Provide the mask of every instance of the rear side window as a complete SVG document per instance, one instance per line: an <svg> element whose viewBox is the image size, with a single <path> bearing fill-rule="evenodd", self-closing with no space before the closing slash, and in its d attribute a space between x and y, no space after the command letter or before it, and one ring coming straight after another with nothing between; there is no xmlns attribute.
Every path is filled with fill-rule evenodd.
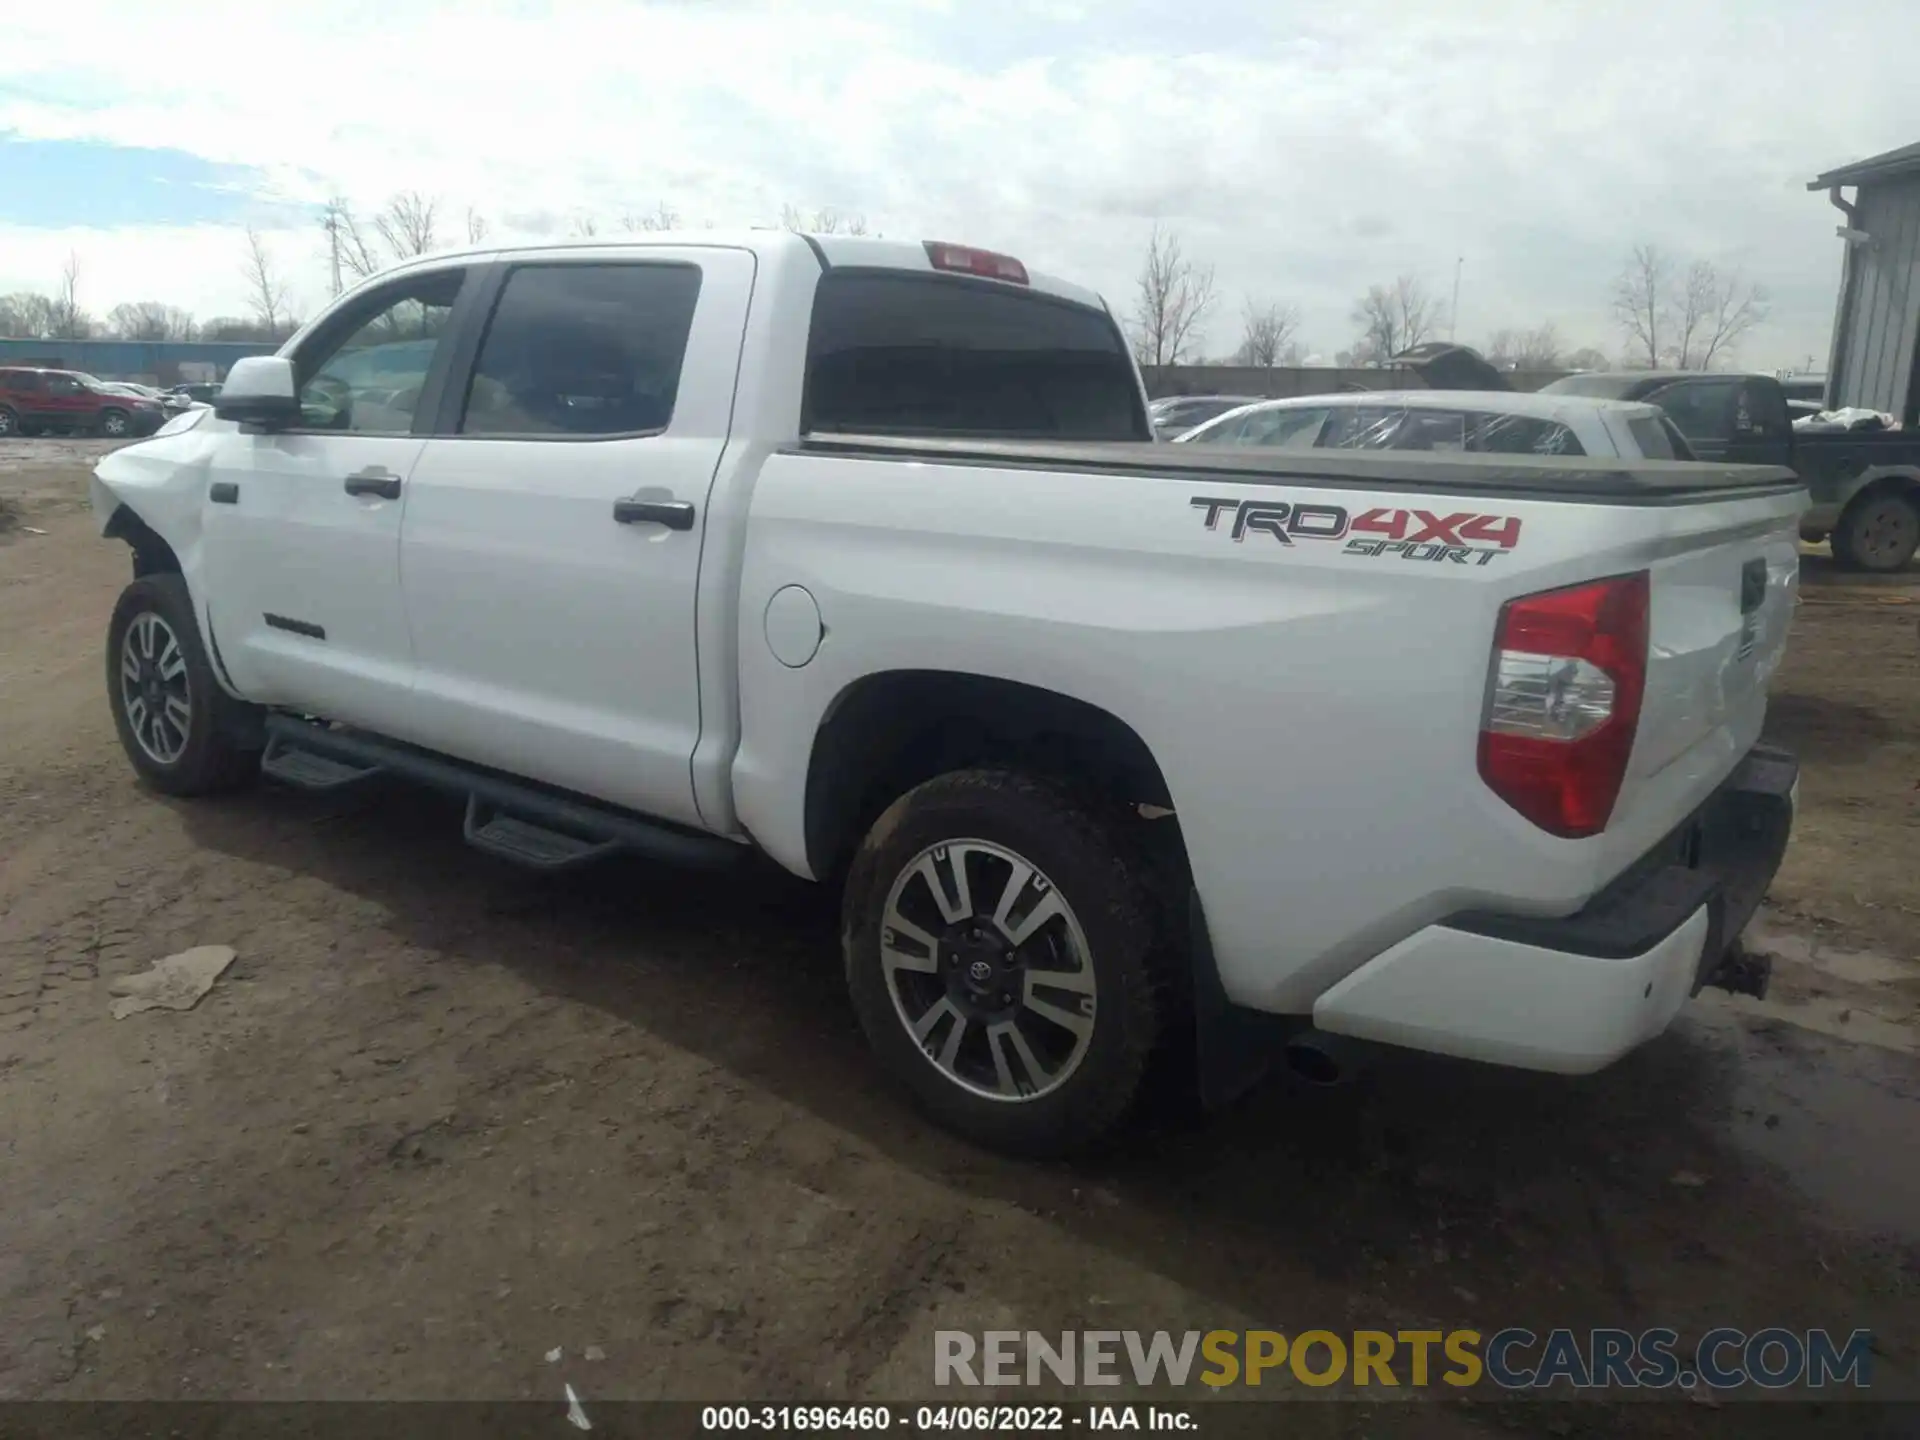
<svg viewBox="0 0 1920 1440"><path fill-rule="evenodd" d="M1407 416L1405 408L1357 405L1338 408L1320 443L1329 448L1382 449L1393 447Z"/></svg>
<svg viewBox="0 0 1920 1440"><path fill-rule="evenodd" d="M29 371L17 371L0 374L0 385L15 392L41 392L44 388L41 375L37 372Z"/></svg>
<svg viewBox="0 0 1920 1440"><path fill-rule="evenodd" d="M1572 431L1560 422L1545 418L1515 415L1481 414L1473 416L1468 438L1470 449L1484 453L1582 456L1586 452Z"/></svg>
<svg viewBox="0 0 1920 1440"><path fill-rule="evenodd" d="M1675 385L1648 397L1666 411L1682 434L1692 440L1726 440L1733 431L1735 390L1739 388L1738 381L1727 380L1690 383Z"/></svg>
<svg viewBox="0 0 1920 1440"><path fill-rule="evenodd" d="M1653 459L1678 459L1668 432L1672 422L1652 417L1633 417L1627 423L1641 456Z"/></svg>
<svg viewBox="0 0 1920 1440"><path fill-rule="evenodd" d="M1149 440L1151 435L1127 349L1111 317L1101 311L997 283L906 272L841 270L824 275L817 290L810 330L802 429L810 433L858 433L994 438L1030 437L1063 440Z"/></svg>
<svg viewBox="0 0 1920 1440"><path fill-rule="evenodd" d="M1415 409L1409 411L1396 439L1396 449L1435 452L1457 452L1466 449L1467 417L1463 412L1438 410Z"/></svg>
<svg viewBox="0 0 1920 1440"><path fill-rule="evenodd" d="M699 268L684 263L629 264L525 266L514 270L505 283L480 348L461 423L461 434L539 437L600 437L664 431L671 419L700 285Z"/></svg>

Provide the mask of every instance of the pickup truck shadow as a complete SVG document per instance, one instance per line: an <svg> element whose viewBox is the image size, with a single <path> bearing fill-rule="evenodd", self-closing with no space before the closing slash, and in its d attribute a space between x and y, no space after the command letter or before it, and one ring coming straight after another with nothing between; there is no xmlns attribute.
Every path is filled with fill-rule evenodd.
<svg viewBox="0 0 1920 1440"><path fill-rule="evenodd" d="M269 789L222 804L177 807L199 845L315 878L383 909L393 939L456 967L509 967L539 992L598 1009L806 1110L949 1189L1042 1216L1070 1235L1274 1325L1377 1323L1715 1324L1817 1315L1810 1323L1865 1324L1848 1289L1863 1282L1779 1174L1735 1145L1733 1131L1769 1122L1736 1106L1738 1070L1764 1050L1787 1084L1822 1060L1791 1040L1687 1024L1601 1075L1579 1079L1523 1074L1392 1051L1351 1087L1316 1091L1279 1076L1211 1118L1159 1115L1105 1154L1073 1165L1024 1165L979 1152L924 1122L878 1074L843 996L833 895L751 862L725 874L690 874L634 862L555 879L505 868L459 843L458 813L432 797L394 790L340 809ZM1166 1324L1138 1315L1112 1324Z"/></svg>

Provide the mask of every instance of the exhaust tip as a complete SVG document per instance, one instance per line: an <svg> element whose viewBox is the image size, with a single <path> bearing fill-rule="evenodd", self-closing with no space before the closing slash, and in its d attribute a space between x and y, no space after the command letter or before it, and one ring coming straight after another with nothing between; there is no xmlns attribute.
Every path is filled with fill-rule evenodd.
<svg viewBox="0 0 1920 1440"><path fill-rule="evenodd" d="M1302 1037L1288 1042L1284 1049L1284 1058L1292 1072L1307 1083L1322 1087L1330 1087L1340 1084L1346 1077L1348 1068L1334 1051L1316 1038Z"/></svg>

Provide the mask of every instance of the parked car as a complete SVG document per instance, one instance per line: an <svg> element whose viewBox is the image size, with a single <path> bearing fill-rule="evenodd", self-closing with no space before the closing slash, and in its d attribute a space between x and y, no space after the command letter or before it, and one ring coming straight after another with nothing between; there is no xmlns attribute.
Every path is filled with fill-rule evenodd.
<svg viewBox="0 0 1920 1440"><path fill-rule="evenodd" d="M1904 569L1920 546L1920 434L1912 431L1823 431L1795 427L1781 381L1764 374L1685 372L1609 372L1570 376L1547 385L1541 393L1611 397L1657 404L1669 415L1700 458L1790 466L1801 476L1811 494L1811 507L1802 519L1802 537L1813 542L1831 538L1835 561L1846 568L1884 572Z"/></svg>
<svg viewBox="0 0 1920 1440"><path fill-rule="evenodd" d="M1699 984L1763 987L1726 955L1782 858L1797 765L1757 742L1792 613L1803 489L1785 469L1595 458L1156 446L1129 346L1100 297L1001 255L939 243L762 232L420 258L351 291L273 356L239 360L215 404L98 463L91 498L104 534L131 546L134 574L107 626L107 698L129 762L155 790L194 796L266 777L316 791L409 779L463 798L466 839L496 856L552 871L623 853L718 866L758 850L796 875L837 886L851 1004L884 1067L937 1118L981 1142L1031 1154L1084 1147L1124 1117L1159 1051L1197 1058L1203 1095L1230 1095L1280 1025L1299 1055L1349 1036L1550 1071L1593 1071L1663 1029ZM399 429L391 402L366 411L334 363L394 314L427 311L443 323L414 362L424 388Z"/></svg>
<svg viewBox="0 0 1920 1440"><path fill-rule="evenodd" d="M0 436L30 435L47 431L98 434L115 438L152 434L168 416L158 402L76 372L28 367L0 367Z"/></svg>
<svg viewBox="0 0 1920 1440"><path fill-rule="evenodd" d="M174 386L169 393L193 403L210 404L222 388L218 382L193 382Z"/></svg>
<svg viewBox="0 0 1920 1440"><path fill-rule="evenodd" d="M102 381L87 375L81 375L81 379L93 387L106 393L126 395L158 404L169 415L188 408L189 403L185 399L136 382L114 382Z"/></svg>
<svg viewBox="0 0 1920 1440"><path fill-rule="evenodd" d="M1411 391L1338 394L1264 401L1233 410L1179 437L1175 443L1197 445L1274 446L1293 449L1375 449L1667 459L1694 458L1676 428L1657 406L1507 391Z"/></svg>
<svg viewBox="0 0 1920 1440"><path fill-rule="evenodd" d="M1227 411L1249 403L1260 397L1224 395L1191 395L1185 396L1163 397L1152 402L1149 408L1149 417L1156 439L1170 440L1187 430Z"/></svg>

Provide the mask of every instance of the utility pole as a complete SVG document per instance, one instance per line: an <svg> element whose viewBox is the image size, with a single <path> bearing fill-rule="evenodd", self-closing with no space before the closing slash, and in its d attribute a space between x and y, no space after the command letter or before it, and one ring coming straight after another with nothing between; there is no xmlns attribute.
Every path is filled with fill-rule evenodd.
<svg viewBox="0 0 1920 1440"><path fill-rule="evenodd" d="M331 294L337 298L342 292L342 269L341 260L340 217L341 201L331 199L326 205L323 223L328 239L331 275Z"/></svg>
<svg viewBox="0 0 1920 1440"><path fill-rule="evenodd" d="M1450 310L1449 329L1449 343L1455 343L1457 330L1458 308L1461 274L1465 257L1457 257Z"/></svg>

